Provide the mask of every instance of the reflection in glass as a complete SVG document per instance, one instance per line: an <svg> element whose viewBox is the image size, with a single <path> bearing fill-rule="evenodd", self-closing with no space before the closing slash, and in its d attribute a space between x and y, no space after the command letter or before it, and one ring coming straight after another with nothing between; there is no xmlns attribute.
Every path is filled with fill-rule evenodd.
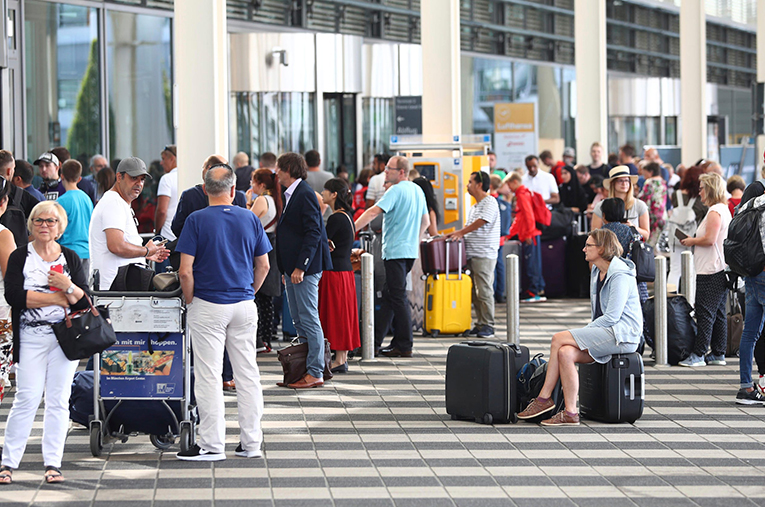
<svg viewBox="0 0 765 507"><path fill-rule="evenodd" d="M99 79L100 69L98 46L98 22L97 9L79 6L55 4L34 0L28 0L25 4L25 54L27 110L27 152L32 161L41 153L57 146L66 146L74 157L85 163L90 156L101 151L101 116Z"/></svg>
<svg viewBox="0 0 765 507"><path fill-rule="evenodd" d="M314 148L315 127L314 112L314 94L303 92L271 92L259 93L237 92L231 95L230 107L231 117L231 153L242 151L248 154L253 161L258 160L260 154L269 151L278 154L286 152L304 152Z"/></svg>
<svg viewBox="0 0 765 507"><path fill-rule="evenodd" d="M393 133L393 125L394 107L392 98L386 98L366 97L362 99L363 137L363 162L364 166L371 164L375 154L380 153L388 153L390 137Z"/></svg>
<svg viewBox="0 0 765 507"><path fill-rule="evenodd" d="M109 138L112 158L138 157L149 163L160 158L160 153L164 146L173 142L172 75L170 18L113 11L108 11L106 17L107 79L109 94Z"/></svg>

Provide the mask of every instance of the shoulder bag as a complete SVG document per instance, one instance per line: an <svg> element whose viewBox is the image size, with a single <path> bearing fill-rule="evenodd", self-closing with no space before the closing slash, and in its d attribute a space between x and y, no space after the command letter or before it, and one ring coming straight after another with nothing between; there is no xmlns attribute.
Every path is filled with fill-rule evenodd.
<svg viewBox="0 0 765 507"><path fill-rule="evenodd" d="M78 360L88 358L94 354L102 352L116 343L116 335L108 316L107 308L96 309L88 295L84 294L89 305L88 309L72 313L67 312L65 320L52 325L53 330L65 356L70 360Z"/></svg>

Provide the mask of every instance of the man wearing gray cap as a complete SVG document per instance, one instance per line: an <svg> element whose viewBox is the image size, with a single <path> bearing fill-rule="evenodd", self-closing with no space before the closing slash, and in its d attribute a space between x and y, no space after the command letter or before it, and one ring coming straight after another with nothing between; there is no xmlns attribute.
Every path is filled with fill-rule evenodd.
<svg viewBox="0 0 765 507"><path fill-rule="evenodd" d="M161 263L169 256L169 250L150 241L144 246L138 231L136 218L130 205L142 192L146 178L151 178L144 162L136 157L130 157L122 160L117 168L116 181L113 187L103 195L94 209L89 228L89 241L91 265L92 270L99 270L100 276L99 288L106 291L110 288L119 268L124 265L137 263L142 264L146 259Z"/></svg>

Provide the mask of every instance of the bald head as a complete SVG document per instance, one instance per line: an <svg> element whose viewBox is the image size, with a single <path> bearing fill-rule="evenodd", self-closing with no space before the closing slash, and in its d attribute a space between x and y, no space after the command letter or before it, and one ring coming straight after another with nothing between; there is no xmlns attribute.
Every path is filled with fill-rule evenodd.
<svg viewBox="0 0 765 507"><path fill-rule="evenodd" d="M249 165L249 156L244 152L239 151L234 157L233 160L233 164L235 169Z"/></svg>

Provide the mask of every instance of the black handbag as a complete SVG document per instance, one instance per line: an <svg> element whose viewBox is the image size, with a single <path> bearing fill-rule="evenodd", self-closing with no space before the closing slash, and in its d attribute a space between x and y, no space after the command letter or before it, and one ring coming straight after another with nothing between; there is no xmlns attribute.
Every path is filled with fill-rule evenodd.
<svg viewBox="0 0 765 507"><path fill-rule="evenodd" d="M53 330L66 357L70 360L78 360L88 358L94 354L102 352L116 343L117 339L115 332L108 317L108 312L107 308L96 309L87 294L83 295L91 308L73 313L67 313L64 321L52 325Z"/></svg>
<svg viewBox="0 0 765 507"><path fill-rule="evenodd" d="M655 257L653 247L645 243L641 240L632 241L630 249L630 257L636 268L636 277L638 282L651 282L655 281ZM630 228L636 232L634 228Z"/></svg>

